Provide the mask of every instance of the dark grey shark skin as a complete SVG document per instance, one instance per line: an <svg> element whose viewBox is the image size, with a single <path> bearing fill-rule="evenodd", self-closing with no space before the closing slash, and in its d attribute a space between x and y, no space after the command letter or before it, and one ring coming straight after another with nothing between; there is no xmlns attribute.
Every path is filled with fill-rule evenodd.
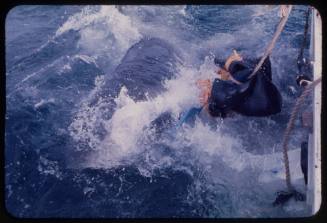
<svg viewBox="0 0 327 223"><path fill-rule="evenodd" d="M119 65L117 67L112 74L107 74L105 77L105 83L102 88L94 98L90 100L90 107L97 103L100 98L104 99L107 103L108 113L105 114L105 119L110 119L116 106L114 99L119 95L120 91L123 86L128 90L128 95L135 101L145 100L147 96L150 97L154 97L159 94L164 90L164 81L173 78L177 71L177 65L181 62L180 54L175 50L171 44L159 38L143 38L142 40L135 44L129 49Z"/></svg>

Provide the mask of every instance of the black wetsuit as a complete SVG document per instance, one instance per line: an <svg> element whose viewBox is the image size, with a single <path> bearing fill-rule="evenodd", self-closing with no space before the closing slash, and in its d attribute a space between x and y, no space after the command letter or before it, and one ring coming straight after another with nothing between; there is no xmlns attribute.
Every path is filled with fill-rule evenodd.
<svg viewBox="0 0 327 223"><path fill-rule="evenodd" d="M240 85L229 80L227 81L215 79L212 86L211 96L209 98L209 104L208 108L209 112L212 116L217 116L224 117L230 111L234 111L247 116L267 116L281 112L282 98L276 86L272 83L271 72L271 66L269 56L260 68L255 76L248 80L248 78L259 60L243 62L236 61L231 63L228 70L234 78L243 83Z"/></svg>

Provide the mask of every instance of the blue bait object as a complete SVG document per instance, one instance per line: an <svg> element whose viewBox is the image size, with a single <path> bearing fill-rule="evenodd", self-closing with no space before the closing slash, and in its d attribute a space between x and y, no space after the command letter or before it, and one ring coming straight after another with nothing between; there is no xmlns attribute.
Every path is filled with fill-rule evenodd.
<svg viewBox="0 0 327 223"><path fill-rule="evenodd" d="M181 117L180 117L179 121L176 125L177 130L180 126L182 126L183 123L186 123L200 113L203 108L204 107L193 107L186 112L187 113L182 113Z"/></svg>

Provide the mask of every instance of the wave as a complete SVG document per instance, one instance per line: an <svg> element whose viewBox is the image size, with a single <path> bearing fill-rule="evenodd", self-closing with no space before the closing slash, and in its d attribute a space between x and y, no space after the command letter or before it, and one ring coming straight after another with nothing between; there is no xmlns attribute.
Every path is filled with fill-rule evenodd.
<svg viewBox="0 0 327 223"><path fill-rule="evenodd" d="M75 14L68 18L68 20L58 28L55 35L59 36L70 30L74 30L79 32L81 37L78 42L78 46L90 54L99 56L104 55L117 64L130 46L140 40L142 36L133 22L130 17L123 14L114 6L107 6L93 7L87 6L80 12Z"/></svg>
<svg viewBox="0 0 327 223"><path fill-rule="evenodd" d="M216 56L224 58L230 54L232 48L236 48L245 56L259 56L273 29L276 18L266 23L268 17L255 13L263 9L257 6L216 8L210 7L204 9L186 6L137 6L86 6L81 11L70 16L57 30L54 37L29 56L19 60L12 71L22 75L21 82L11 79L12 83L20 83L16 88L22 91L9 98L9 113L21 109L28 113L23 122L14 115L8 119L14 128L9 133L13 136L18 133L25 136L24 128L19 125L27 125L26 117L44 128L32 127L33 146L45 148L41 157L35 156L37 169L41 174L58 178L78 178L78 171L94 172L119 171L115 174L121 186L129 185L120 171L130 167L137 178L134 183L139 179L153 178L180 171L191 183L182 188L187 197L183 201L201 212L200 216L250 216L273 215L268 206L273 198L272 191L279 189L284 176L280 139L287 120L287 111L292 98L286 97L287 102L282 114L267 118L242 117L238 115L226 120L212 119L203 111L192 126L184 125L177 131L167 125L158 130L151 124L162 117L174 123L181 113L198 104L199 91L194 83L199 79L213 79L217 68L213 61ZM272 57L274 80L279 85L288 85L292 77L284 75L295 71L288 54L296 52L296 48L288 47L293 38L286 34L275 50ZM296 145L301 139L301 134L296 134L290 144L290 162L293 179L298 187L303 179L299 167L299 150ZM85 182L109 188L103 180L107 175L99 175L99 180L95 183L92 174L85 176ZM147 41L152 43L145 55L133 50L142 48ZM16 107L18 96L23 103L29 103L28 110L23 107ZM84 187L83 194L88 196L97 191L89 187ZM208 20L203 16L203 12L216 16ZM57 144L50 144L62 135L66 136ZM267 8L269 17L277 10ZM62 157L69 157L66 162L60 162ZM20 64L25 68L26 73L20 71ZM158 36L161 40L149 41ZM98 194L105 199L111 196ZM228 21L220 20L228 15ZM41 116L35 120L35 113ZM238 26L233 23L242 21ZM284 87L282 92L287 96ZM234 27L224 27L229 24ZM149 188L144 189L148 194ZM21 146L25 147L23 140Z"/></svg>

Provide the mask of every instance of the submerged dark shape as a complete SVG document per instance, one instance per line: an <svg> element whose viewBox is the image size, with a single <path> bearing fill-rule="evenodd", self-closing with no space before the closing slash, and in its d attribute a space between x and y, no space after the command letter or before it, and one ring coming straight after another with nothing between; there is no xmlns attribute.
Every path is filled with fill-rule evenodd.
<svg viewBox="0 0 327 223"><path fill-rule="evenodd" d="M277 196L274 202L273 201L273 206L282 205L283 205L293 197L297 201L305 201L305 195L295 190L291 190L293 191L279 191L277 194Z"/></svg>
<svg viewBox="0 0 327 223"><path fill-rule="evenodd" d="M105 78L105 83L102 89L91 102L91 104L96 103L101 98L105 98L109 106L110 113L106 118L110 118L115 107L114 99L118 96L120 91L123 86L128 90L128 94L132 99L137 101L141 100L145 100L147 96L154 97L164 90L163 81L171 79L175 75L177 67L176 66L180 59L178 54L173 47L167 42L158 38L143 38L142 40L135 44L129 49L124 57L111 76L109 73Z"/></svg>
<svg viewBox="0 0 327 223"><path fill-rule="evenodd" d="M108 84L110 85L111 80L117 80L128 89L130 95L137 100L144 99L147 92L151 96L157 95L159 91L163 89L162 82L167 79L171 79L174 75L175 67L177 56L172 46L165 41L157 38L152 38L150 39L143 39L139 42L131 47L126 54L121 63L115 70L113 77Z"/></svg>

